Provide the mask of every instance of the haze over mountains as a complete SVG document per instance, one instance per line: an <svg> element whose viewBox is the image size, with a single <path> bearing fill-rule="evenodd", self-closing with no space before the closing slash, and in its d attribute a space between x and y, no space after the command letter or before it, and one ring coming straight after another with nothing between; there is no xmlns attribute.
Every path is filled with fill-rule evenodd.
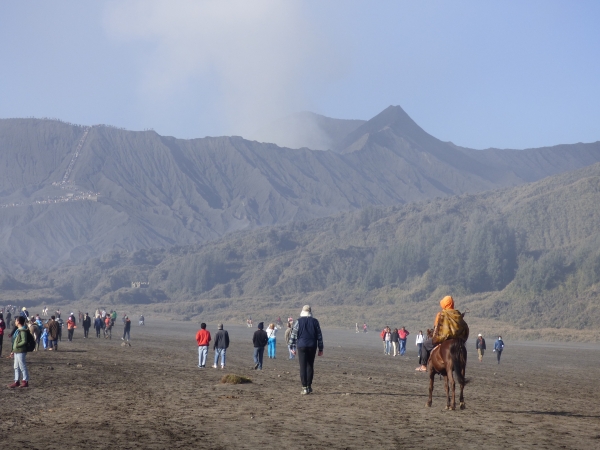
<svg viewBox="0 0 600 450"><path fill-rule="evenodd" d="M234 231L323 217L372 205L390 205L519 185L600 161L600 143L567 145L529 150L471 150L440 141L426 133L399 107L394 105L365 123L322 118L320 126L331 141L331 151L285 148L236 137L222 137L185 140L161 136L152 131L134 132L103 126L84 127L51 120L7 119L0 121L0 265L7 272L16 273L34 268L48 268L60 263L82 261L115 250L134 250L203 243Z"/></svg>

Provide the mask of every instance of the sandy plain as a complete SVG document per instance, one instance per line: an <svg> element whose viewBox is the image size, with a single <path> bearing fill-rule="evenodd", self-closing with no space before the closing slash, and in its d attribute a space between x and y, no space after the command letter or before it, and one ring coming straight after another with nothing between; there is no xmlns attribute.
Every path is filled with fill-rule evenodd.
<svg viewBox="0 0 600 450"><path fill-rule="evenodd" d="M278 336L277 359L265 358L264 371L253 371L251 337L256 328L226 326L232 339L225 370L211 368L214 352L210 349L208 369L197 369L197 350L194 337L198 324L187 322L148 320L145 327L133 326L131 347L121 347L122 325L116 325L112 340L84 338L82 330L77 328L72 344L63 339L57 352L29 353L30 389L0 389L3 406L0 410L0 440L5 446L32 449L167 449L185 448L228 449L272 448L351 449L442 448L481 448L600 449L600 346L587 344L508 343L499 366L490 349L479 364L472 338L468 343L466 410L446 411L443 384L437 378L432 408L426 408L428 375L415 372L417 357L413 338L409 337L408 354L402 358L385 356L377 333L356 333L352 330L324 329L325 353L317 359L313 395L301 396L297 360L289 360L282 336ZM225 373L249 376L254 383L242 385L225 385L218 382ZM13 380L13 360L3 357L0 361L0 371L5 387ZM217 327L210 322L208 329L214 334ZM488 336L488 349L494 341Z"/></svg>

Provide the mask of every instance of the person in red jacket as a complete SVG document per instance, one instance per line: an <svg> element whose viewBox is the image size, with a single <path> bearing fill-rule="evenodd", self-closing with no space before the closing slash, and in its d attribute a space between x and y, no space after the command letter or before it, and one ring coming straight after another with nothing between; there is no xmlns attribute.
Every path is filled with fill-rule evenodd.
<svg viewBox="0 0 600 450"><path fill-rule="evenodd" d="M399 336L400 350L400 356L404 355L406 351L406 340L409 334L411 334L404 328L406 327L402 327L398 332Z"/></svg>
<svg viewBox="0 0 600 450"><path fill-rule="evenodd" d="M209 344L211 340L210 332L206 328L206 324L201 322L201 329L197 332L196 336L196 340L198 345L199 359L198 368L205 368Z"/></svg>

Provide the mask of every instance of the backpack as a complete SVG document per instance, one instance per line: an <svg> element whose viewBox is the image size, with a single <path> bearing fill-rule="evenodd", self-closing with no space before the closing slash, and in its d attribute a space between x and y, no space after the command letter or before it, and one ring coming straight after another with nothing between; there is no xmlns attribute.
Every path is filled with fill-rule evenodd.
<svg viewBox="0 0 600 450"><path fill-rule="evenodd" d="M26 348L26 352L33 352L36 348L36 341L32 333L28 330L27 331L27 337Z"/></svg>

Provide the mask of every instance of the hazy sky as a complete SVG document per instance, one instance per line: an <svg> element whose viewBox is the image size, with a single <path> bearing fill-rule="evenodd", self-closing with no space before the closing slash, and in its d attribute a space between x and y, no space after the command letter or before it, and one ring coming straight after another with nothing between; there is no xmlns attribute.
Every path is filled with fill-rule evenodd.
<svg viewBox="0 0 600 450"><path fill-rule="evenodd" d="M305 109L331 117L369 119L390 105L399 105L427 131L440 139L475 148L521 148L600 140L600 2L594 1L383 1L268 1L264 0L208 1L41 1L2 0L0 10L0 117L51 117L82 124L104 123L132 129L154 128L160 134L186 138L231 134L246 135L277 118Z"/></svg>

